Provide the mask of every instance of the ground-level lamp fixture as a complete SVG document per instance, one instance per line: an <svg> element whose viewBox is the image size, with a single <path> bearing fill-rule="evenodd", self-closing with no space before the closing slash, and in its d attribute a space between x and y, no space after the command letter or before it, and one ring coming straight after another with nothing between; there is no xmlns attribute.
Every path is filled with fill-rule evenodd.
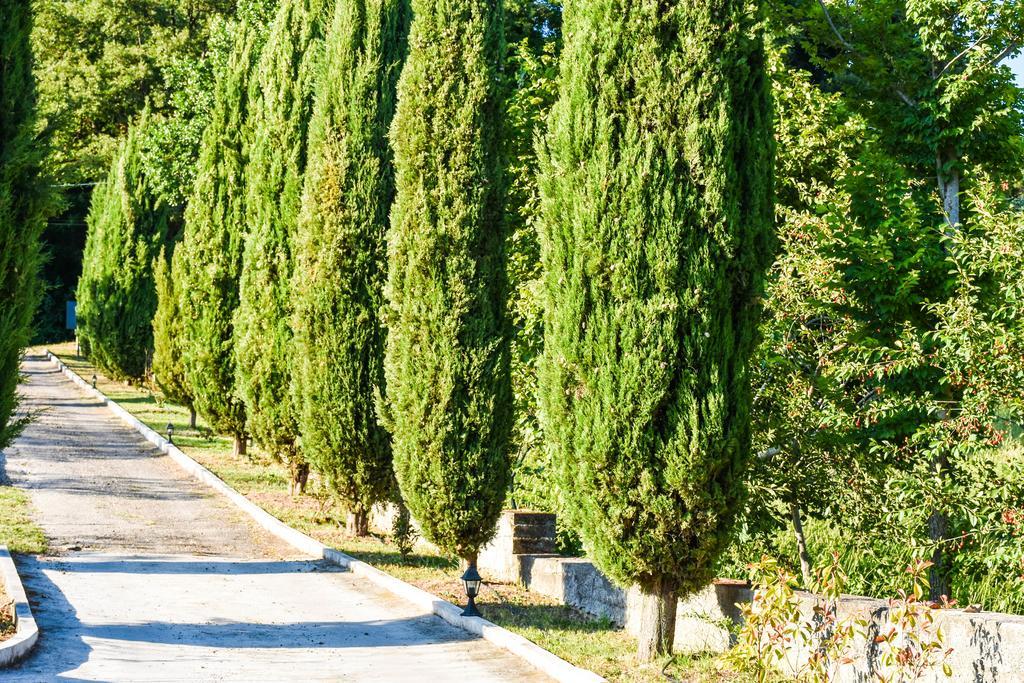
<svg viewBox="0 0 1024 683"><path fill-rule="evenodd" d="M97 376L93 373L92 380L92 386L95 390L97 387Z"/></svg>
<svg viewBox="0 0 1024 683"><path fill-rule="evenodd" d="M482 616L475 604L475 599L479 594L480 587L482 583L482 579L476 568L476 560L469 562L468 567L461 578L464 583L467 596L467 605L461 616L470 617L480 617Z"/></svg>
<svg viewBox="0 0 1024 683"><path fill-rule="evenodd" d="M168 423L166 427L167 435L167 441L171 444L173 444L173 439L174 427L172 423Z"/></svg>

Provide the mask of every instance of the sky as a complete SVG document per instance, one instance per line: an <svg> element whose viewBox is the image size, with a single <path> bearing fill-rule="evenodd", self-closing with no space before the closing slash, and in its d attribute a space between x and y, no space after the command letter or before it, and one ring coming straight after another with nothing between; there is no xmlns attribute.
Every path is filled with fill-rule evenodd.
<svg viewBox="0 0 1024 683"><path fill-rule="evenodd" d="M1010 67L1015 73L1017 82L1020 87L1024 87L1024 52L1023 52L1008 63Z"/></svg>

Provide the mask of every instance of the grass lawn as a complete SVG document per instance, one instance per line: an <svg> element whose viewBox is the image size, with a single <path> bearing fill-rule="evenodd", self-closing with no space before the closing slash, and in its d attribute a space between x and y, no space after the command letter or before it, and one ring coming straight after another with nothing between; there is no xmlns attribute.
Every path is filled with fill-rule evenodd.
<svg viewBox="0 0 1024 683"><path fill-rule="evenodd" d="M29 497L24 491L8 485L0 485L0 545L6 545L12 553L37 554L45 553L47 549L47 540L41 529L33 522L30 515L31 503Z"/></svg>
<svg viewBox="0 0 1024 683"><path fill-rule="evenodd" d="M213 434L200 418L196 429L190 429L188 410L164 401L157 391L108 380L83 358L76 356L74 343L49 347L66 365L90 382L95 373L98 388L156 431L164 433L169 422L174 425L174 444L237 490L280 520L325 543L403 580L457 604L465 598L455 559L418 551L404 559L385 535L360 539L349 537L344 530L344 517L315 475L311 475L308 494L294 499L288 493L288 470L253 447L247 456L233 457L231 439ZM486 618L525 637L566 660L617 682L749 680L712 655L679 656L645 667L638 666L634 659L635 641L621 629L513 584L488 584L477 602Z"/></svg>
<svg viewBox="0 0 1024 683"><path fill-rule="evenodd" d="M47 541L42 531L32 520L30 514L31 505L28 495L20 489L6 485L0 485L0 545L6 545L12 553L39 554L46 553ZM16 625L13 602L6 592L2 579L0 580L0 641L7 640L16 633Z"/></svg>

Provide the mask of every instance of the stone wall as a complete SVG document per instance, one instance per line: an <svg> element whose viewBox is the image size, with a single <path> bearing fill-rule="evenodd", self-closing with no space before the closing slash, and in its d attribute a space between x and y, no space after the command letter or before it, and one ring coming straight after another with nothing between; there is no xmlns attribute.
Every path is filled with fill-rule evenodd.
<svg viewBox="0 0 1024 683"><path fill-rule="evenodd" d="M954 649L948 661L953 671L953 678L946 678L939 670L925 677L924 681L963 683L1024 683L1024 616L984 612L974 614L955 609L934 612L936 624L944 633L946 647ZM639 613L639 591L625 591L615 586L590 562L584 559L538 557L523 559L524 574L521 581L532 590L556 599L592 615L606 618L636 634L635 616ZM742 623L740 605L752 601L752 591L744 582L719 580L698 593L679 602L677 616L675 648L678 652L723 652L732 645L734 628ZM840 680L861 683L878 680L874 673L879 653L873 641L888 618L888 602L849 595L840 602L839 617L864 621L868 627L851 647L852 664L844 669ZM812 617L816 601L812 595L800 594L802 612L809 621ZM806 656L807 652L792 652L788 664L792 669Z"/></svg>
<svg viewBox="0 0 1024 683"><path fill-rule="evenodd" d="M480 552L479 569L486 580L507 583L520 583L531 590L636 633L640 597L637 589L625 590L613 584L589 560L555 555L555 516L509 510L500 519L493 541ZM936 623L945 634L945 645L953 650L948 661L954 672L950 679L938 672L925 676L924 681L963 683L1024 683L1024 616L985 612L969 613L956 609L935 611ZM680 652L723 652L732 645L734 632L741 623L740 605L751 602L752 591L745 582L720 580L678 603L675 649ZM868 627L852 646L853 663L844 669L839 679L853 683L866 683L877 680L874 670L879 653L873 640L889 617L887 601L847 595L839 606L840 617L863 621ZM380 532L389 532L393 512L382 508L374 513L371 524ZM815 606L814 595L800 594L802 612L810 619ZM787 665L794 666L808 653L792 651Z"/></svg>

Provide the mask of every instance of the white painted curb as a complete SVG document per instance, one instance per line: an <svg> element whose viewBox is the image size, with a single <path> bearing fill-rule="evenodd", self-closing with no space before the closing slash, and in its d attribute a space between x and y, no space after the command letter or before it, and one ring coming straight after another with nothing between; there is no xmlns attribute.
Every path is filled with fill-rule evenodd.
<svg viewBox="0 0 1024 683"><path fill-rule="evenodd" d="M461 616L462 609L440 598L396 578L370 565L331 548L287 525L253 503L199 463L194 460L83 379L47 349L46 354L59 370L87 393L103 403L106 407L196 478L226 496L266 530L302 552L325 559L342 567L428 612L433 613L452 625L478 636L518 656L560 683L597 683L606 680L592 672L575 666L528 640L482 618L470 618Z"/></svg>
<svg viewBox="0 0 1024 683"><path fill-rule="evenodd" d="M15 635L9 639L0 643L0 668L11 666L29 653L38 639L39 632L28 600L12 558L6 546L0 545L0 580L3 580L7 594L14 602L16 629Z"/></svg>

